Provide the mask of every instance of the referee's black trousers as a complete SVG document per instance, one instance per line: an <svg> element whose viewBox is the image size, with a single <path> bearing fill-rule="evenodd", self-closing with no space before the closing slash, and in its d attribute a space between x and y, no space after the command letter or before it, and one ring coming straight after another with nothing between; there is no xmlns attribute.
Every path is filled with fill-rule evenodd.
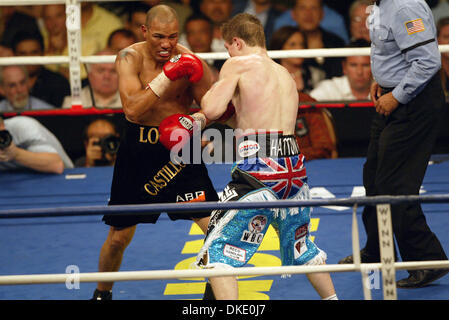
<svg viewBox="0 0 449 320"><path fill-rule="evenodd" d="M400 106L388 117L376 114L372 122L369 145L363 171L363 181L367 196L386 195L418 195L438 132L438 122L444 111L444 98L438 73L427 85L423 91L409 103ZM448 259L438 239L428 226L420 204L400 204L391 206L393 230L402 261L441 260ZM379 260L379 243L376 210L376 206L365 206L362 216L367 236L367 242L365 248L368 254L374 258Z"/></svg>

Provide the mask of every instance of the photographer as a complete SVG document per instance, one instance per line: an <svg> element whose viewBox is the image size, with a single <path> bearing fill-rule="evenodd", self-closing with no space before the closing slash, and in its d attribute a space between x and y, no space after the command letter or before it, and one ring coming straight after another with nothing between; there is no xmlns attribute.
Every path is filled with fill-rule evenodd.
<svg viewBox="0 0 449 320"><path fill-rule="evenodd" d="M83 134L84 145L85 149L85 156L82 157L75 161L75 166L78 167L111 166L114 164L119 143L119 136L114 124L108 120L104 119L98 119L91 122L86 128Z"/></svg>
<svg viewBox="0 0 449 320"><path fill-rule="evenodd" d="M30 169L41 172L61 174L65 168L73 168L73 164L56 137L47 129L36 120L32 118L23 116L17 116L4 120L0 119L0 171L7 170Z"/></svg>

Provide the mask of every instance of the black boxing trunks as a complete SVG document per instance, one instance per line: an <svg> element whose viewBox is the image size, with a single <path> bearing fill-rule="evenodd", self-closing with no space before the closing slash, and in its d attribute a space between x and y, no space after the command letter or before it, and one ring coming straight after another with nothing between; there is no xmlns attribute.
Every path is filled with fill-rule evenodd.
<svg viewBox="0 0 449 320"><path fill-rule="evenodd" d="M203 164L186 164L179 161L171 161L170 153L159 141L159 132L157 127L139 125L127 121L125 131L122 136L114 168L109 205L117 205L208 201L218 201L218 196L208 175L207 167ZM102 218L106 224L116 227L126 227L141 223L155 223L160 215L161 213L106 215ZM210 216L210 212L197 212L167 213L171 220L199 218Z"/></svg>

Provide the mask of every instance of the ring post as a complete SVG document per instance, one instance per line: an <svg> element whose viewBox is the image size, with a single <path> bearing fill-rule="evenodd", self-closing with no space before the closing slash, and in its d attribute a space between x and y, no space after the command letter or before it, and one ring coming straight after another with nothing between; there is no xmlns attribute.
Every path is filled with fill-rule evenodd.
<svg viewBox="0 0 449 320"><path fill-rule="evenodd" d="M379 237L379 244L380 248L381 264L384 300L397 300L396 280L394 262L395 264L393 235L391 215L391 204L377 204L377 211L378 227Z"/></svg>
<svg viewBox="0 0 449 320"><path fill-rule="evenodd" d="M81 95L81 70L80 66L81 46L81 8L80 3L76 0L66 0L66 19L67 39L69 58L70 63L69 64L70 80L72 101L72 105L82 106Z"/></svg>

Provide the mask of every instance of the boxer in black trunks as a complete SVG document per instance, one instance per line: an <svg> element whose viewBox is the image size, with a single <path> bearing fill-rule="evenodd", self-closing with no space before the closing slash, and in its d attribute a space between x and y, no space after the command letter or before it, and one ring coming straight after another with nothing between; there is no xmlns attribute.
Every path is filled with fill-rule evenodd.
<svg viewBox="0 0 449 320"><path fill-rule="evenodd" d="M203 96L212 85L212 74L207 64L200 60L184 47L178 44L179 26L175 11L168 6L158 5L148 11L145 25L141 26L145 41L136 43L124 49L117 55L116 68L119 75L119 89L127 125L122 138L115 165L109 205L137 204L171 202L178 202L187 198L196 201L217 201L218 199L204 164L186 164L170 157L170 151L162 145L160 133L172 129L161 125L161 121L176 114L187 114L194 99L199 104ZM124 251L132 239L138 223L155 223L159 215L105 215L103 219L111 227L106 240L101 249L99 261L99 272L119 271ZM193 219L206 234L210 212L204 213L174 214L169 215L172 220L181 219ZM99 282L93 296L93 300L111 299L113 282Z"/></svg>
<svg viewBox="0 0 449 320"><path fill-rule="evenodd" d="M152 203L175 203L173 202L216 200L217 195L211 182L205 164L185 164L181 159L171 158L169 150L161 144L160 139L159 128L154 126L141 126L127 121L126 135L122 140L115 165L109 205L143 204ZM160 214L152 214L134 215L127 214L123 215L105 215L103 219L105 223L117 228L123 228L135 225L139 223L156 223ZM200 213L171 213L167 214L171 220L186 219L199 219L210 216L210 211Z"/></svg>

